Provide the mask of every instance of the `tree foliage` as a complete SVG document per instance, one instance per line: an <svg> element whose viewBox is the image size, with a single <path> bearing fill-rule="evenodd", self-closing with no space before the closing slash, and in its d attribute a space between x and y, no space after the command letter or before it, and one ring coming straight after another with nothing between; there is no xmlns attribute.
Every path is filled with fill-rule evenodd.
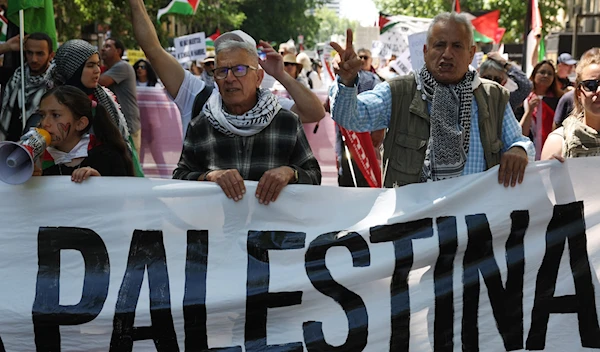
<svg viewBox="0 0 600 352"><path fill-rule="evenodd" d="M503 42L522 42L526 31L524 27L527 11L527 0L460 0L461 11L472 13L500 9L500 15L499 26L507 29L504 37ZM426 1L402 0L374 0L377 7L381 12L391 15L401 15L430 18L442 12L450 11L452 6L452 0L430 0ZM561 26L556 20L558 10L565 7L565 0L538 0L545 33L547 33Z"/></svg>
<svg viewBox="0 0 600 352"><path fill-rule="evenodd" d="M245 0L240 7L241 11L247 16L243 23L241 29L250 35L254 38L269 41L274 41L279 43L288 41L290 39L297 40L298 35L303 35L305 46L309 47L313 45L318 31L319 25L316 18L308 11L320 4L320 0L287 0L283 1Z"/></svg>
<svg viewBox="0 0 600 352"><path fill-rule="evenodd" d="M128 0L54 0L57 32L59 41L63 42L70 39L81 38L86 33L95 33L99 26L102 30L110 28L111 35L120 38L128 48L135 48L137 44L133 35L130 10ZM227 30L240 27L246 16L240 11L239 6L243 0L209 0L200 2L197 12L194 16L177 16L180 21L190 29L189 33L201 31L209 32L219 28ZM162 44L167 47L169 38L156 18L158 10L168 4L170 0L145 0L145 5L150 17L153 21ZM166 17L162 17L163 23L170 20Z"/></svg>
<svg viewBox="0 0 600 352"><path fill-rule="evenodd" d="M358 26L358 21L353 21L346 18L341 18L332 10L324 6L317 9L315 13L315 17L320 26L316 36L317 42L321 42L328 43L333 35L339 35L345 37L346 29L351 28L354 32Z"/></svg>

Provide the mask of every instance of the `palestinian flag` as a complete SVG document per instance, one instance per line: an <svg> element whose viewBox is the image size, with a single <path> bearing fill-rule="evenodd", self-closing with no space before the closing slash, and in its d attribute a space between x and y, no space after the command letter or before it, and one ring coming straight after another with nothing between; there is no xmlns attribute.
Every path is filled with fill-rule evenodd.
<svg viewBox="0 0 600 352"><path fill-rule="evenodd" d="M382 34L386 32L400 22L398 21L394 21L390 19L390 17L384 14L380 13L379 16L379 22L380 34Z"/></svg>
<svg viewBox="0 0 600 352"><path fill-rule="evenodd" d="M8 21L4 16L0 15L0 27L1 25L0 34L0 43L4 42L7 40L8 22Z"/></svg>
<svg viewBox="0 0 600 352"><path fill-rule="evenodd" d="M170 14L193 15L196 11L199 4L199 0L172 0L165 8L159 9L157 18L160 23L160 19L163 15Z"/></svg>
<svg viewBox="0 0 600 352"><path fill-rule="evenodd" d="M217 28L216 32L206 38L206 44L207 48L214 48L214 42L220 35L221 34L219 29Z"/></svg>

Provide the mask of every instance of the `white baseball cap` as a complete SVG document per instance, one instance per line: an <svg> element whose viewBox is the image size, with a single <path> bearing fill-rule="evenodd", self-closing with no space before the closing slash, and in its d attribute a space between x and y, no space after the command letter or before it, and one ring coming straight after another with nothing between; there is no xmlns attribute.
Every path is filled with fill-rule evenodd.
<svg viewBox="0 0 600 352"><path fill-rule="evenodd" d="M223 34L218 37L214 42L215 50L217 50L222 42L230 40L249 43L254 47L256 47L256 41L250 36L246 33L240 30L235 30Z"/></svg>

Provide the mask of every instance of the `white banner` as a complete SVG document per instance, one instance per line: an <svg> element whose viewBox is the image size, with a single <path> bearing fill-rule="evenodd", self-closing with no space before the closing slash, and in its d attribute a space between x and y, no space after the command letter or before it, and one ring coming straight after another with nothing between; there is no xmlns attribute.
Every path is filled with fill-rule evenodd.
<svg viewBox="0 0 600 352"><path fill-rule="evenodd" d="M205 32L201 32L192 34L175 38L174 39L175 53L175 57L180 63L184 63L197 60L203 60L206 56L206 45Z"/></svg>
<svg viewBox="0 0 600 352"><path fill-rule="evenodd" d="M264 207L254 197L256 182L246 182L247 194L239 203L226 198L220 188L212 183L131 178L94 178L74 185L68 177L36 177L20 186L0 185L3 244L0 248L0 335L5 351L216 351L218 347L228 351L430 351L434 350L475 351L524 350L579 351L600 347L597 307L600 296L600 185L595 182L600 165L600 157L529 164L523 185L508 189L497 183L497 167L483 174L395 189L354 189L320 186L288 185L276 202Z"/></svg>

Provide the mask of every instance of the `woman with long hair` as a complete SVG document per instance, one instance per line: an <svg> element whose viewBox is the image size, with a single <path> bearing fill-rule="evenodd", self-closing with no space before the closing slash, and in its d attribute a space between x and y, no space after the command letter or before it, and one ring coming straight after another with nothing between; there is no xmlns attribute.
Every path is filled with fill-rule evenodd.
<svg viewBox="0 0 600 352"><path fill-rule="evenodd" d="M577 65L576 73L574 109L568 118L564 120L562 126L549 135L542 152L542 160L555 158L562 161L566 158L590 156L596 156L600 155L600 104L600 48L592 48L584 53Z"/></svg>
<svg viewBox="0 0 600 352"><path fill-rule="evenodd" d="M143 59L139 59L133 66L134 70L136 73L136 82L137 86L142 86L153 87L159 85L157 76L152 66L148 61Z"/></svg>
<svg viewBox="0 0 600 352"><path fill-rule="evenodd" d="M559 99L563 94L556 76L555 68L551 61L546 60L538 63L534 68L530 78L533 83L533 89L523 104L525 112L520 121L523 135L532 137L536 151L536 160L540 159L542 149L546 139L552 130L556 105Z"/></svg>
<svg viewBox="0 0 600 352"><path fill-rule="evenodd" d="M41 100L39 110L41 117L40 127L48 131L51 137L51 141L44 156L51 155L52 165L47 165L43 170L43 175L71 175L72 181L81 182L91 176L133 176L133 166L128 148L119 131L111 120L107 110L95 101L90 99L80 90L72 86L65 85L53 89L44 94ZM89 133L93 128L93 136Z"/></svg>

